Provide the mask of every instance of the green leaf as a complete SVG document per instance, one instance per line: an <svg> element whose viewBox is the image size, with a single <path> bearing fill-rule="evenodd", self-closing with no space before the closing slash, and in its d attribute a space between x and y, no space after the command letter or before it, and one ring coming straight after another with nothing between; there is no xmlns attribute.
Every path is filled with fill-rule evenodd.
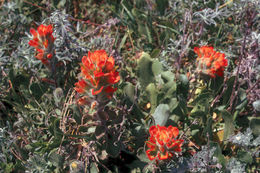
<svg viewBox="0 0 260 173"><path fill-rule="evenodd" d="M143 168L142 173L150 173L155 172L154 169L153 165L152 164L148 164Z"/></svg>
<svg viewBox="0 0 260 173"><path fill-rule="evenodd" d="M146 23L145 25L146 36L147 38L149 43L152 43L153 39L152 41L151 30L150 32L151 27L150 29Z"/></svg>
<svg viewBox="0 0 260 173"><path fill-rule="evenodd" d="M212 139L213 135L212 130L213 121L212 117L209 117L207 120L206 127L205 125L204 131L205 132L203 132L205 136L208 134L210 139Z"/></svg>
<svg viewBox="0 0 260 173"><path fill-rule="evenodd" d="M241 101L240 104L237 105L235 109L238 110L243 110L241 109L245 108L245 105L246 107L248 102L247 99L245 99Z"/></svg>
<svg viewBox="0 0 260 173"><path fill-rule="evenodd" d="M250 128L251 128L254 135L259 136L260 134L260 117L253 117L250 121Z"/></svg>
<svg viewBox="0 0 260 173"><path fill-rule="evenodd" d="M79 107L77 105L73 104L74 105L70 105L69 108L73 110L73 114L72 115L74 119L75 119L78 124L82 123L81 122L81 117L82 119L81 115L82 116L80 112Z"/></svg>
<svg viewBox="0 0 260 173"><path fill-rule="evenodd" d="M153 59L158 57L160 53L161 50L159 49L154 49L151 54L151 58L153 58Z"/></svg>
<svg viewBox="0 0 260 173"><path fill-rule="evenodd" d="M159 75L162 71L163 66L162 65L158 59L154 60L154 61L152 65L152 71L154 75L155 76Z"/></svg>
<svg viewBox="0 0 260 173"><path fill-rule="evenodd" d="M135 161L131 162L131 164L128 164L127 167L129 167L131 169L131 173L141 173L141 170L148 164L139 160L133 160Z"/></svg>
<svg viewBox="0 0 260 173"><path fill-rule="evenodd" d="M179 117L180 119L184 119L184 116L185 118L188 112L187 107L186 100L185 100L180 97L178 97L179 104L178 105L173 111L172 113Z"/></svg>
<svg viewBox="0 0 260 173"><path fill-rule="evenodd" d="M209 105L210 103L213 99L212 95L209 93L204 93L199 95L195 98L195 99L191 104L191 105L195 105L192 110L191 112L191 116L199 116L204 118L205 121L206 116L209 112Z"/></svg>
<svg viewBox="0 0 260 173"><path fill-rule="evenodd" d="M53 123L54 127L53 131L54 129L54 134L55 138L59 138L57 137L61 138L63 133L60 128L60 119L58 118L54 121L54 125Z"/></svg>
<svg viewBox="0 0 260 173"><path fill-rule="evenodd" d="M57 167L62 168L63 166L64 160L65 158L58 154L56 152L57 149L54 149L54 150L50 152L49 157L50 158L48 158L50 162L53 162L51 163Z"/></svg>
<svg viewBox="0 0 260 173"><path fill-rule="evenodd" d="M127 13L129 17L132 21L135 21L135 19L132 14L129 6L128 5L126 0L122 0L124 1L121 1L122 6Z"/></svg>
<svg viewBox="0 0 260 173"><path fill-rule="evenodd" d="M253 106L256 111L260 112L260 100L255 101L253 102Z"/></svg>
<svg viewBox="0 0 260 173"><path fill-rule="evenodd" d="M240 162L246 162L244 163L251 164L253 160L253 159L249 152L245 151L238 151L237 156L238 160L242 161Z"/></svg>
<svg viewBox="0 0 260 173"><path fill-rule="evenodd" d="M189 83L189 81L186 75L182 74L180 74L179 79L184 86L187 86Z"/></svg>
<svg viewBox="0 0 260 173"><path fill-rule="evenodd" d="M176 107L177 107L179 103L177 99L178 98L172 98L169 103L169 109L171 113Z"/></svg>
<svg viewBox="0 0 260 173"><path fill-rule="evenodd" d="M119 141L114 141L113 139L111 140L108 139L106 149L106 151L108 154L109 155L112 157L117 157L119 154L121 150L121 142Z"/></svg>
<svg viewBox="0 0 260 173"><path fill-rule="evenodd" d="M238 96L239 94L239 100L235 109L241 111L243 111L248 102L247 99L247 97L246 90L245 90L241 88L239 90Z"/></svg>
<svg viewBox="0 0 260 173"><path fill-rule="evenodd" d="M61 116L62 113L60 109L55 109L56 114L59 116Z"/></svg>
<svg viewBox="0 0 260 173"><path fill-rule="evenodd" d="M161 104L159 105L158 105L153 115L152 115L154 119L156 125L159 125L164 126L166 124L169 117L169 112L170 114L169 107L167 104Z"/></svg>
<svg viewBox="0 0 260 173"><path fill-rule="evenodd" d="M56 88L53 92L54 100L56 105L58 106L64 96L62 88Z"/></svg>
<svg viewBox="0 0 260 173"><path fill-rule="evenodd" d="M207 108L206 109L207 106L200 104L196 104L191 111L191 114L190 115L194 117L205 117L206 116L206 112Z"/></svg>
<svg viewBox="0 0 260 173"><path fill-rule="evenodd" d="M154 84L152 83L150 84L146 87L146 90L149 94L149 98L151 105L151 111L149 112L153 113L155 110L157 106L157 97L158 95L157 90Z"/></svg>
<svg viewBox="0 0 260 173"><path fill-rule="evenodd" d="M161 74L163 79L167 81L166 83L173 82L175 78L174 72L173 74L171 71L164 71L166 72L162 72L162 74Z"/></svg>
<svg viewBox="0 0 260 173"><path fill-rule="evenodd" d="M152 67L153 62L149 54L143 52L140 58L137 63L137 73L138 79L142 88L146 88L146 86L150 83L154 82L154 78L153 74Z"/></svg>
<svg viewBox="0 0 260 173"><path fill-rule="evenodd" d="M140 148L138 152L137 151L137 156L140 160L140 161L144 162L149 163L150 161L145 152L143 148Z"/></svg>
<svg viewBox="0 0 260 173"><path fill-rule="evenodd" d="M125 44L126 40L128 36L128 32L127 34L126 32L120 43L118 50L118 52L120 52L122 48Z"/></svg>
<svg viewBox="0 0 260 173"><path fill-rule="evenodd" d="M157 9L160 13L162 16L164 14L169 5L168 2L168 0L156 0L156 5Z"/></svg>
<svg viewBox="0 0 260 173"><path fill-rule="evenodd" d="M90 172L93 173L99 173L100 172L97 166L97 164L92 162L90 165Z"/></svg>
<svg viewBox="0 0 260 173"><path fill-rule="evenodd" d="M58 9L60 9L64 8L67 1L68 0L60 0L57 6Z"/></svg>
<svg viewBox="0 0 260 173"><path fill-rule="evenodd" d="M183 95L185 99L186 98L187 98L189 91L189 81L186 75L182 74L179 76L180 85L179 83L177 87L177 92Z"/></svg>
<svg viewBox="0 0 260 173"><path fill-rule="evenodd" d="M38 83L34 83L30 85L30 89L31 93L35 98L37 100L39 100L44 93L42 86L41 88L40 85Z"/></svg>
<svg viewBox="0 0 260 173"><path fill-rule="evenodd" d="M60 130L59 126L60 120L59 118L52 118L51 123L48 128L50 132L55 138L56 139L61 139L63 134L64 133Z"/></svg>
<svg viewBox="0 0 260 173"><path fill-rule="evenodd" d="M135 96L135 88L133 84L128 82L126 82L126 85L123 90L124 90L124 92L129 99L133 102L134 102Z"/></svg>
<svg viewBox="0 0 260 173"><path fill-rule="evenodd" d="M27 87L28 86L30 81L30 77L26 74L19 74L21 75L17 75L14 80L13 84L16 88L17 87L21 85L23 85Z"/></svg>
<svg viewBox="0 0 260 173"><path fill-rule="evenodd" d="M223 104L227 104L230 99L232 93L234 81L235 81L235 76L232 76L227 82L227 90L224 92L223 97Z"/></svg>
<svg viewBox="0 0 260 173"><path fill-rule="evenodd" d="M212 142L210 142L210 147L212 148L213 147L217 148L216 149L214 153L214 156L218 158L218 161L224 168L226 164L226 160L223 154L222 153L221 147L220 147L218 143Z"/></svg>
<svg viewBox="0 0 260 173"><path fill-rule="evenodd" d="M208 92L204 92L206 93L199 94L192 102L192 103L189 104L194 105L195 105L199 103L200 102L206 102L210 103L213 99L213 97L212 93Z"/></svg>
<svg viewBox="0 0 260 173"><path fill-rule="evenodd" d="M222 117L224 120L225 125L224 130L224 132L223 141L227 140L229 136L231 136L234 132L235 128L233 122L233 118L232 116L228 111L224 110L220 113L222 113Z"/></svg>
<svg viewBox="0 0 260 173"><path fill-rule="evenodd" d="M219 90L222 89L224 81L224 78L222 77L217 76L216 78L210 80L209 82L209 86L211 90L213 90L214 93L218 93L222 91Z"/></svg>

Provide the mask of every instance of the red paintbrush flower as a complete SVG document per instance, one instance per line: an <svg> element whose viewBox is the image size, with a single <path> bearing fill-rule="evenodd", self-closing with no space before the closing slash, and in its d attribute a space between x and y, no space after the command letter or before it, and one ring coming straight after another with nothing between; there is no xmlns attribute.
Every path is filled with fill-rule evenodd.
<svg viewBox="0 0 260 173"><path fill-rule="evenodd" d="M108 57L105 51L106 50L99 50L92 52L88 52L88 56L83 56L82 60L81 69L82 78L81 80L85 81L86 85L88 84L87 88L84 88L87 86L81 87L79 84L80 80L79 82L75 84L75 89L80 93L82 93L89 89L90 89L92 95L105 94L106 94L108 98L111 98L113 94L117 89L112 87L112 85L117 83L120 79L119 72L116 71L114 59L113 57Z"/></svg>
<svg viewBox="0 0 260 173"><path fill-rule="evenodd" d="M150 160L158 159L161 160L165 160L171 158L175 155L176 152L182 152L181 147L184 140L180 139L176 139L176 138L179 134L179 132L178 128L170 126L167 128L164 126L156 125L158 126L151 126L149 130L150 136L150 137L148 141L146 141L146 145L149 149L145 152Z"/></svg>
<svg viewBox="0 0 260 173"><path fill-rule="evenodd" d="M53 33L52 26L53 25L50 25L46 26L42 24L37 28L37 32L35 29L30 29L30 30L31 35L32 33L33 39L28 42L29 45L33 47L37 50L37 53L36 58L42 61L43 64L49 64L49 58L50 60L53 56L53 51L54 41L55 39L52 34Z"/></svg>
<svg viewBox="0 0 260 173"><path fill-rule="evenodd" d="M213 47L205 46L201 46L203 47L196 47L194 48L194 52L198 55L197 62L197 70L202 73L206 74L214 78L215 78L217 74L218 76L223 77L224 75L224 69L228 64L228 62L226 58L225 60L225 55L224 53L216 52Z"/></svg>

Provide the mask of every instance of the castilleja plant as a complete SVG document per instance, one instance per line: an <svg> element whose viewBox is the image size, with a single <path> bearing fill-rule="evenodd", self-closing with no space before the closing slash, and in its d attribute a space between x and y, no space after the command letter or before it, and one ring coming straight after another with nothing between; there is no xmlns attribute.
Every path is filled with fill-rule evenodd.
<svg viewBox="0 0 260 173"><path fill-rule="evenodd" d="M76 83L75 84L75 90L79 93L83 95L86 94L94 96L97 96L104 99L104 97L110 99L115 91L118 89L113 87L112 86L112 85L118 83L120 79L119 72L116 71L114 58L112 57L108 57L106 52L104 51L106 50L98 50L93 52L88 52L88 56L83 56L82 60L81 69L81 75L80 73L81 79ZM102 99L99 100L102 101Z"/></svg>
<svg viewBox="0 0 260 173"><path fill-rule="evenodd" d="M224 53L216 52L213 47L205 46L201 46L203 47L196 47L194 48L194 52L198 55L197 62L197 70L200 74L201 73L208 75L213 78L217 77L215 76L217 75L221 77L225 76L224 75L224 69L228 64L228 62L226 58L225 60L225 55Z"/></svg>
<svg viewBox="0 0 260 173"><path fill-rule="evenodd" d="M33 39L28 42L29 45L33 47L37 50L37 53L36 58L40 60L41 60L42 63L48 66L50 64L50 60L53 56L54 49L54 41L55 39L52 34L53 32L53 30L52 25L50 25L46 26L42 24L37 28L37 32L35 29L30 29L30 33L32 34L33 38Z"/></svg>
<svg viewBox="0 0 260 173"><path fill-rule="evenodd" d="M156 126L151 126L149 130L150 136L150 137L148 141L146 141L146 145L149 149L145 151L149 159L158 161L158 159L161 160L166 160L171 158L176 155L177 155L177 153L182 151L181 148L182 144L184 140L175 138L179 135L179 131L177 127L169 126L167 127L158 125Z"/></svg>

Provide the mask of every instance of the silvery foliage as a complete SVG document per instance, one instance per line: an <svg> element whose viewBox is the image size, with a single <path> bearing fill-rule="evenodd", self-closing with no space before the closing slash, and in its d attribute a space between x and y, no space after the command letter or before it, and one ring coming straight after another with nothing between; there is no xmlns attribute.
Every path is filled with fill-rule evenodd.
<svg viewBox="0 0 260 173"><path fill-rule="evenodd" d="M17 67L21 67L25 69L31 69L33 72L34 68L32 67L41 66L42 66L42 62L35 58L35 48L29 45L28 42L33 38L31 34L27 31L25 32L26 36L21 38L20 43L17 47L17 50L14 51L13 54L14 59L16 59L15 63L13 64L17 69Z"/></svg>
<svg viewBox="0 0 260 173"><path fill-rule="evenodd" d="M181 51L179 48L181 46L182 40L174 40L171 38L170 37L169 42L165 51L165 53L167 53L169 55L180 55Z"/></svg>
<svg viewBox="0 0 260 173"><path fill-rule="evenodd" d="M172 51L169 44L166 49L162 50L160 54L159 59L163 66L163 67L168 69L172 71L173 70L173 66L172 68L170 61L171 62L172 59L170 58L175 56L174 55L173 53L176 53L174 52L175 48L172 49Z"/></svg>
<svg viewBox="0 0 260 173"><path fill-rule="evenodd" d="M66 64L66 61L71 61L80 57L82 53L84 53L89 49L82 44L77 38L74 34L75 33L72 28L72 26L69 20L68 20L70 16L63 11L56 11L51 14L51 16L46 20L49 20L52 25L53 23L54 28L54 32L53 34L55 38L55 43L54 41L55 47L55 54L58 60L58 61L62 61Z"/></svg>
<svg viewBox="0 0 260 173"><path fill-rule="evenodd" d="M212 171L213 172L217 172L215 171L221 170L222 166L218 163L218 159L214 156L213 156L215 152L216 148L214 147L210 148L207 146L202 146L202 150L196 153L191 160L191 171L194 172L205 172L208 170Z"/></svg>
<svg viewBox="0 0 260 173"><path fill-rule="evenodd" d="M242 6L244 4L241 4L241 2L244 3L251 3L259 6L257 7L260 7L260 1L258 0L241 0L236 3L240 3Z"/></svg>
<svg viewBox="0 0 260 173"><path fill-rule="evenodd" d="M260 78L260 58L259 60L260 52L260 34L258 30L257 30L260 26L259 20L260 18L259 14L260 6L260 0L241 0L239 1L235 1L230 8L239 12L241 12L237 14L240 18L247 17L250 22L244 24L245 26L245 37L236 39L236 42L241 42L241 46L245 41L244 51L244 55L241 61L239 72L243 79L244 83L248 86L248 90L247 97L249 104L253 104L255 111L258 111L257 100L260 100L260 85L258 81Z"/></svg>
<svg viewBox="0 0 260 173"><path fill-rule="evenodd" d="M193 13L194 19L195 20L202 21L208 25L214 24L216 27L217 23L216 20L221 18L227 16L227 11L223 10L225 9L220 9L219 11L219 6L217 5L215 9L207 8L203 9L202 11L198 11Z"/></svg>
<svg viewBox="0 0 260 173"><path fill-rule="evenodd" d="M241 145L239 146L246 147L255 147L260 146L260 136L258 136L254 141L253 139L252 130L249 128L247 128L247 129L244 133L238 132L239 133L235 135L230 138L229 141L233 143L234 144Z"/></svg>
<svg viewBox="0 0 260 173"><path fill-rule="evenodd" d="M10 68L6 67L12 65L16 67L20 67L20 63L24 62L23 61L19 55L23 55L18 53L23 50L20 49L22 45L29 44L21 42L20 42L12 38L17 34L24 31L24 26L31 22L31 18L24 15L20 13L18 13L18 7L16 3L12 2L10 2L3 4L3 5L0 12L0 21L1 25L0 38L1 36L0 45L0 62L1 70L6 72L7 74ZM0 73L0 77L2 77L2 73ZM6 32L8 29L8 33ZM10 51L10 50L14 50L14 51Z"/></svg>
<svg viewBox="0 0 260 173"><path fill-rule="evenodd" d="M255 31L253 32L252 32L246 37L245 42L245 51L246 49L245 57L241 59L241 63L239 71L239 74L243 77L243 81L247 84L250 91L247 96L247 98L250 104L254 102L253 106L257 112L260 109L256 107L257 102L256 101L260 99L260 84L255 82L259 80L260 78L260 61L259 57L260 47L259 48L260 42L260 33L259 33ZM237 41L242 42L244 41L241 39L237 39Z"/></svg>
<svg viewBox="0 0 260 173"><path fill-rule="evenodd" d="M252 142L252 146L260 146L260 136L259 136ZM259 153L260 151L258 151L258 155ZM258 157L258 156L257 155L257 157Z"/></svg>
<svg viewBox="0 0 260 173"><path fill-rule="evenodd" d="M244 11L246 6L248 5L252 5L254 7L258 9L260 8L260 1L258 0L235 0L237 1L233 1L232 3L233 4L228 7L231 10L229 11L234 11L238 13L236 14L233 15L240 15L242 11Z"/></svg>
<svg viewBox="0 0 260 173"><path fill-rule="evenodd" d="M243 173L245 172L246 164L247 163L243 163L239 161L235 158L232 157L229 161L226 167L227 170L231 172L229 173Z"/></svg>
<svg viewBox="0 0 260 173"><path fill-rule="evenodd" d="M4 47L0 47L0 67L3 67L3 65L8 63L9 61L8 56L5 55L6 48Z"/></svg>
<svg viewBox="0 0 260 173"><path fill-rule="evenodd" d="M256 40L257 43L260 44L260 33L259 33L255 31L251 33L251 36L252 40ZM251 44L253 44L252 42Z"/></svg>
<svg viewBox="0 0 260 173"><path fill-rule="evenodd" d="M202 24L201 28L203 29L198 32L199 33L195 33L195 35L201 35L202 31L203 31L207 30L203 27L203 23L210 25L212 24L217 25L217 20L219 20L229 15L227 9L225 8L219 9L219 5L217 4L215 9L200 7L198 7L203 9L202 11L192 12L193 7L197 7L199 5L199 1L182 0L178 0L176 1L170 0L169 3L169 7L170 7L167 14L170 15L174 14L177 15L176 13L180 14L184 16L184 21L182 21L182 24L179 29L183 30L183 34L178 34L178 38L174 39L176 40L170 39L168 44L166 48L161 52L161 59L163 62L166 61L168 62L179 57L180 62L180 58L184 57L189 52L191 43L192 43L193 37L194 35L189 33L185 33L186 29L190 27L188 26L195 23L199 26L198 24ZM210 1L206 0L204 0L204 5L207 6ZM162 63L166 65L168 63ZM189 4L188 6L186 5ZM171 58L174 57L176 58Z"/></svg>
<svg viewBox="0 0 260 173"><path fill-rule="evenodd" d="M35 58L34 57L34 48L30 47L28 44L31 35L27 32L24 33L28 36L23 37L18 41L13 39L9 39L14 35L25 30L24 26L28 25L31 21L32 19L29 17L22 14L18 12L18 4L17 4L13 2L8 2L3 5L0 14L0 22L3 27L3 28L7 28L11 29L10 30L9 34L6 34L6 32L0 32L0 38L1 36L0 45L0 64L2 69L5 68L1 65L11 65L15 67L13 68L18 68L22 67L26 69L27 68L31 68L35 65L41 63ZM11 46L14 51L11 52L11 55L7 55L6 51L7 52L10 48L8 47ZM6 68L4 70L7 74L10 68ZM12 30L15 28L9 28L13 26L15 25L17 30Z"/></svg>
<svg viewBox="0 0 260 173"><path fill-rule="evenodd" d="M96 27L96 29L89 31L85 32L87 33L82 34L82 37L90 37L90 41L86 43L88 48L94 50L102 49L106 50L107 53L111 55L115 39L111 34L111 27L116 25L116 24L120 22L121 21L117 18L111 18L105 23ZM99 34L97 37L96 34L99 33ZM101 33L103 34L100 34Z"/></svg>
<svg viewBox="0 0 260 173"><path fill-rule="evenodd" d="M184 52L188 52L190 43L190 39L189 38L187 44L184 45L183 49L181 49L182 45L182 40L180 39L173 40L175 39L170 38L167 47L163 50L161 52L159 58L160 58L160 62L162 63L164 67L168 69L173 70L172 64L171 66L173 60L177 58L175 57L180 57L180 55Z"/></svg>
<svg viewBox="0 0 260 173"><path fill-rule="evenodd" d="M183 4L190 4L191 6L194 5L198 5L198 2L195 0L171 0L167 1L169 2L169 7L174 10L175 8L175 10L177 9L181 10L180 7L181 2ZM205 0L204 0L204 4L206 4L210 1Z"/></svg>
<svg viewBox="0 0 260 173"><path fill-rule="evenodd" d="M8 2L4 4L3 5L1 8L0 17L1 25L5 27L7 26L11 26L14 23L18 24L19 23L24 24L28 23L28 17L22 14L17 14L15 13L18 8L17 4L14 2ZM30 18L29 20L31 20Z"/></svg>
<svg viewBox="0 0 260 173"><path fill-rule="evenodd" d="M257 57L257 53L249 52L246 57L241 60L241 64L240 66L239 73L243 78L243 79L248 86L248 88L250 88L254 87L248 94L248 98L250 102L251 103L255 101L260 99L260 84L257 84L254 82L260 79L260 64L259 66L260 61L258 55Z"/></svg>
<svg viewBox="0 0 260 173"><path fill-rule="evenodd" d="M32 155L31 155L27 161L26 166L25 164L26 170L25 172L28 173L34 172L37 173L43 173L48 172L50 167L52 167L53 163L52 165L51 161L48 161L47 156L48 158L48 154L46 152L44 155L40 155L35 153Z"/></svg>
<svg viewBox="0 0 260 173"><path fill-rule="evenodd" d="M7 2L9 3L6 3L2 6L3 10L2 12L1 10L1 15L0 20L2 21L1 25L5 26L9 26L14 20L18 19L19 16L14 13L17 8L16 3L12 2ZM3 20L4 19L6 20Z"/></svg>
<svg viewBox="0 0 260 173"><path fill-rule="evenodd" d="M190 169L192 166L191 159L183 157L179 157L178 160L178 162L177 163L173 162L171 162L167 165L168 171L168 172L173 173L185 173L190 170Z"/></svg>
<svg viewBox="0 0 260 173"><path fill-rule="evenodd" d="M7 130L7 127L3 127L5 128L0 128L0 147L1 145L0 150L0 164L1 162L3 163L7 163L8 160L13 158L11 157L14 155L12 155L10 150L9 149L11 146L13 142L9 133Z"/></svg>
<svg viewBox="0 0 260 173"><path fill-rule="evenodd" d="M14 54L11 57L6 55L6 52L10 49L9 46L14 45L12 46L17 46L13 39L11 39L14 34L17 34L13 32L19 31L22 31L22 29L20 30L20 25L18 24L26 24L30 22L30 20L27 20L26 16L25 16L21 14L16 14L16 10L18 9L17 4L13 2L8 2L3 5L0 12L0 18L1 28L3 28L5 30L9 29L10 33L9 31L7 35L6 32L7 31L0 32L0 38L1 36L0 45L0 65L6 65L11 63L10 58L12 58ZM15 25L16 27L16 31L13 31L11 27Z"/></svg>
<svg viewBox="0 0 260 173"><path fill-rule="evenodd" d="M27 32L26 33L27 37L25 37L21 38L21 43L22 44L18 45L15 55L14 53L14 57L18 60L21 59L21 61L17 61L19 62L15 65L25 68L23 69L32 69L33 71L33 67L35 67L37 65L42 65L40 60L39 62L39 60L35 58L35 51L34 47L31 47L28 43L30 40L31 35Z"/></svg>
<svg viewBox="0 0 260 173"><path fill-rule="evenodd" d="M107 35L103 35L105 36L98 36L92 37L90 38L90 42L88 44L91 49L104 49L107 51L105 52L110 52L110 48L113 44L114 39Z"/></svg>

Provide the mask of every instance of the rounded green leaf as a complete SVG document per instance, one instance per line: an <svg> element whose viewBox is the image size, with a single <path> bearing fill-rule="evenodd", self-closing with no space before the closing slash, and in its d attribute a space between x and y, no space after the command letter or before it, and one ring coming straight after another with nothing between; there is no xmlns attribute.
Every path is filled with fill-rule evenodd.
<svg viewBox="0 0 260 173"><path fill-rule="evenodd" d="M256 100L258 101L253 102L253 106L255 110L260 112L260 100Z"/></svg>
<svg viewBox="0 0 260 173"><path fill-rule="evenodd" d="M157 107L153 115L152 115L154 119L156 125L159 125L164 126L166 124L169 117L170 110L169 112L169 106L166 104L161 104L158 106Z"/></svg>
<svg viewBox="0 0 260 173"><path fill-rule="evenodd" d="M143 52L140 58L137 63L137 73L138 79L140 83L140 84L144 89L150 83L154 82L154 78L153 74L152 67L153 62L149 54Z"/></svg>
<svg viewBox="0 0 260 173"><path fill-rule="evenodd" d="M124 92L129 99L133 102L134 102L135 93L135 89L134 85L128 82L127 82L126 86L124 88Z"/></svg>
<svg viewBox="0 0 260 173"><path fill-rule="evenodd" d="M162 65L159 60L156 59L156 61L155 59L152 65L152 69L154 76L155 76L159 75L162 71L162 67L163 69Z"/></svg>
<svg viewBox="0 0 260 173"><path fill-rule="evenodd" d="M255 117L251 119L250 123L250 127L252 130L253 134L257 136L260 135L260 118L259 117Z"/></svg>

